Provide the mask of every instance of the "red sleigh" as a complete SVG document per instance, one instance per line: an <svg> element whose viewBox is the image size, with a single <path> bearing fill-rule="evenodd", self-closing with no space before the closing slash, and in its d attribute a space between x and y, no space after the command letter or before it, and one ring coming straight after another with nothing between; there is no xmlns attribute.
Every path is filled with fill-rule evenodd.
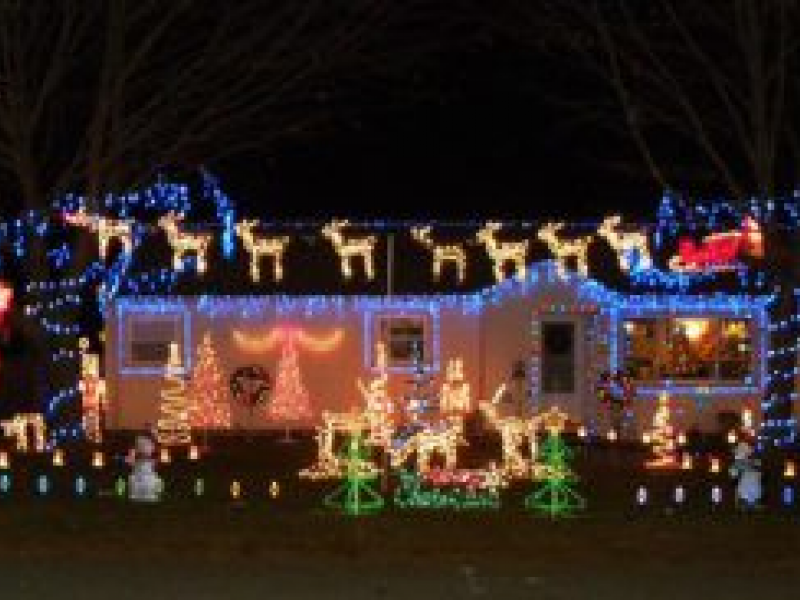
<svg viewBox="0 0 800 600"><path fill-rule="evenodd" d="M680 239L678 245L678 254L669 260L669 267L676 271L697 271L728 270L736 268L736 260L744 256L759 258L763 256L763 237L758 223L750 217L745 217L740 230L708 235L699 243L689 238Z"/></svg>

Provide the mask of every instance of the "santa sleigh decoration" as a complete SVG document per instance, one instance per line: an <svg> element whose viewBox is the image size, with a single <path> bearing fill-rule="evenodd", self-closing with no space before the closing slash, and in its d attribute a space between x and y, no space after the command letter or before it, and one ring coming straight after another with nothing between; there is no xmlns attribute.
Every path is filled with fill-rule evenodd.
<svg viewBox="0 0 800 600"><path fill-rule="evenodd" d="M709 271L732 270L737 268L737 259L747 256L758 258L763 258L763 237L759 224L749 216L743 220L741 228L738 230L708 235L698 244L694 240L687 238L680 239L678 245L678 253L669 260L669 267L674 271Z"/></svg>

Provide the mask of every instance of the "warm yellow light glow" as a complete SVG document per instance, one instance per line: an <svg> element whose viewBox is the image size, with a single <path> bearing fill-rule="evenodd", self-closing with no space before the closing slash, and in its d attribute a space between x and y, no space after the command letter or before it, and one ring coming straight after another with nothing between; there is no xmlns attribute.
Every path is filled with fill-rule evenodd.
<svg viewBox="0 0 800 600"><path fill-rule="evenodd" d="M5 451L0 451L0 469L8 469L9 467L9 456L7 452Z"/></svg>
<svg viewBox="0 0 800 600"><path fill-rule="evenodd" d="M104 455L101 451L94 451L92 458L92 466L97 469L103 468L105 464Z"/></svg>
<svg viewBox="0 0 800 600"><path fill-rule="evenodd" d="M98 235L98 252L101 259L106 260L110 243L116 238L122 244L124 253L129 254L133 252L133 219L118 220L101 217L97 215L88 215L82 207L81 211L67 215L65 219L70 224L88 229Z"/></svg>
<svg viewBox="0 0 800 600"><path fill-rule="evenodd" d="M681 465L684 470L688 470L692 469L692 459L691 455L687 454L683 454L682 461Z"/></svg>
<svg viewBox="0 0 800 600"><path fill-rule="evenodd" d="M606 217L597 230L599 236L605 238L616 254L619 266L623 271L628 272L634 267L638 269L648 269L652 267L652 258L649 251L647 236L644 231L624 232L618 231L622 218L618 215ZM635 265L631 263L631 259L634 254L638 257Z"/></svg>
<svg viewBox="0 0 800 600"><path fill-rule="evenodd" d="M785 478L795 478L796 472L795 464L792 460L787 460L785 464L784 472L783 474Z"/></svg>
<svg viewBox="0 0 800 600"><path fill-rule="evenodd" d="M250 271L251 279L255 282L260 282L260 260L264 257L268 257L272 260L273 268L273 276L276 282L283 278L283 254L290 240L288 236L266 237L256 237L254 230L259 223L255 220L243 220L236 225L235 229L250 257Z"/></svg>
<svg viewBox="0 0 800 600"><path fill-rule="evenodd" d="M563 222L548 223L541 227L537 234L538 239L545 243L557 262L558 271L561 276L565 275L567 259L574 258L576 262L578 271L583 277L588 277L588 248L593 236L586 236L567 240L558 238L558 233L564 226Z"/></svg>
<svg viewBox="0 0 800 600"><path fill-rule="evenodd" d="M239 330L233 330L233 339L238 348L247 352L260 353L268 351L285 342L289 335L305 349L315 352L326 352L331 350L341 343L344 337L344 331L341 327L334 330L326 336L322 337L313 336L303 330L286 327L275 327L266 334L256 335L248 334Z"/></svg>
<svg viewBox="0 0 800 600"><path fill-rule="evenodd" d="M183 217L171 212L159 218L158 223L166 234L173 253L173 269L178 270L182 269L184 259L186 254L192 253L196 255L198 273L205 273L207 266L207 253L213 239L213 235L206 233L196 233L182 232L179 227L179 223L183 221Z"/></svg>
<svg viewBox="0 0 800 600"><path fill-rule="evenodd" d="M709 325L708 319L690 318L675 319L682 329L687 338L691 341L696 342L705 335L708 329Z"/></svg>
<svg viewBox="0 0 800 600"><path fill-rule="evenodd" d="M587 430L585 426L584 427L583 425L578 428L577 432L577 436L581 439L582 439L586 438L587 434Z"/></svg>
<svg viewBox="0 0 800 600"><path fill-rule="evenodd" d="M161 391L161 399L157 423L156 436L158 443L164 445L187 445L191 443L190 413L190 403L186 395L186 383L179 371L182 361L179 344L172 342L169 346L169 358L165 376L168 386Z"/></svg>
<svg viewBox="0 0 800 600"><path fill-rule="evenodd" d="M44 417L39 413L20 413L9 419L0 422L4 435L15 439L17 452L27 452L30 448L29 439L29 435L32 431L33 439L33 449L37 452L44 452L46 444L46 427Z"/></svg>
<svg viewBox="0 0 800 600"><path fill-rule="evenodd" d="M483 244L487 254L494 265L494 273L496 281L500 283L504 278L503 266L507 263L513 263L518 280L525 280L527 268L526 262L529 244L528 240L513 242L496 240L496 235L501 227L501 223L489 221L476 234L477 240Z"/></svg>
<svg viewBox="0 0 800 600"><path fill-rule="evenodd" d="M273 480L270 484L269 489L269 494L272 499L276 499L280 493L280 486L277 481Z"/></svg>
<svg viewBox="0 0 800 600"><path fill-rule="evenodd" d="M170 453L168 448L161 448L160 450L160 454L159 459L162 464L168 464L171 462L171 458Z"/></svg>
<svg viewBox="0 0 800 600"><path fill-rule="evenodd" d="M232 499L237 500L241 497L242 490L240 482L235 479L231 484L230 488L230 492Z"/></svg>
<svg viewBox="0 0 800 600"><path fill-rule="evenodd" d="M643 444L648 445L651 443L651 437L649 432L645 432L642 434L642 438Z"/></svg>
<svg viewBox="0 0 800 600"><path fill-rule="evenodd" d="M189 448L188 455L189 460L193 461L197 461L199 458L199 450L197 446L192 444Z"/></svg>
<svg viewBox="0 0 800 600"><path fill-rule="evenodd" d="M345 238L341 230L349 225L349 220L334 220L330 223L325 225L321 231L322 235L330 241L340 259L341 270L346 279L352 278L353 273L351 261L356 257L360 257L363 262L366 275L369 280L374 279L374 265L373 254L377 241L376 236L372 235L356 238Z"/></svg>
<svg viewBox="0 0 800 600"><path fill-rule="evenodd" d="M667 392L660 392L657 407L653 417L653 426L649 433L654 457L645 462L646 468L673 468L677 466L677 459L675 455L675 436L671 421L671 414L669 402L669 396Z"/></svg>
<svg viewBox="0 0 800 600"><path fill-rule="evenodd" d="M749 409L744 409L742 412L742 421L743 427L747 429L751 429L753 425L753 412Z"/></svg>
<svg viewBox="0 0 800 600"><path fill-rule="evenodd" d="M52 461L54 466L59 467L64 467L64 454L62 449L56 449L53 454L53 458Z"/></svg>
<svg viewBox="0 0 800 600"><path fill-rule="evenodd" d="M390 463L393 468L399 467L411 456L416 454L417 472L424 473L430 470L433 455L438 454L444 458L445 469L455 469L457 460L457 447L466 443L463 436L463 419L459 416L454 416L435 427L431 426L415 433L407 440L405 444L397 448L389 448Z"/></svg>
<svg viewBox="0 0 800 600"><path fill-rule="evenodd" d="M710 460L710 472L713 473L719 473L720 471L720 461L718 458L712 457Z"/></svg>
<svg viewBox="0 0 800 600"><path fill-rule="evenodd" d="M728 443L732 445L736 443L737 441L737 436L735 431L731 430L727 435L727 439Z"/></svg>
<svg viewBox="0 0 800 600"><path fill-rule="evenodd" d="M389 396L388 389L388 354L384 342L378 341L375 345L375 365L376 375L368 383L364 383L361 379L357 379L357 387L364 400L366 413L374 413L376 418L381 418L381 415L387 415L393 411L392 402Z"/></svg>
<svg viewBox="0 0 800 600"><path fill-rule="evenodd" d="M681 432L680 431L677 438L677 442L679 446L682 446L687 444L687 439L685 433Z"/></svg>
<svg viewBox="0 0 800 600"><path fill-rule="evenodd" d="M607 436L608 441L613 442L617 441L618 437L616 430L612 429L608 431Z"/></svg>
<svg viewBox="0 0 800 600"><path fill-rule="evenodd" d="M81 338L78 343L81 362L81 373L78 385L82 400L82 418L84 433L88 441L98 444L102 442L102 418L106 408L106 383L100 376L100 358L98 354L89 352L89 342L87 338Z"/></svg>
<svg viewBox="0 0 800 600"><path fill-rule="evenodd" d="M451 263L456 266L459 284L464 281L466 273L466 267L467 259L466 252L462 246L457 244L443 245L438 245L434 243L430 235L431 229L430 225L423 227L415 227L411 229L411 236L431 252L433 257L433 274L435 281L440 278L442 266L446 263Z"/></svg>

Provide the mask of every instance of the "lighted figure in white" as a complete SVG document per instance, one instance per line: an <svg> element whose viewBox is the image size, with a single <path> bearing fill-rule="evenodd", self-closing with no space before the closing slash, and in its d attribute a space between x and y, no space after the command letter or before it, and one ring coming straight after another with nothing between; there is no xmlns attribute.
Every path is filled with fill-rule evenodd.
<svg viewBox="0 0 800 600"><path fill-rule="evenodd" d="M373 254L377 241L377 237L373 235L345 238L341 230L349 225L349 220L334 220L322 227L321 234L332 243L339 257L343 274L346 279L351 279L353 274L352 263L353 258L358 257L362 259L367 278L371 281L374 277L374 265Z"/></svg>
<svg viewBox="0 0 800 600"><path fill-rule="evenodd" d="M566 259L575 258L578 272L585 277L588 276L588 248L593 236L587 236L568 239L560 239L558 233L565 227L563 222L547 223L540 228L537 234L538 239L545 243L550 251L556 259L559 275L564 277L566 269Z"/></svg>
<svg viewBox="0 0 800 600"><path fill-rule="evenodd" d="M365 402L366 412L387 414L392 412L392 403L388 391L388 355L385 342L378 341L376 344L376 376L366 384L359 378L357 381L357 386Z"/></svg>
<svg viewBox="0 0 800 600"><path fill-rule="evenodd" d="M390 449L390 463L393 468L399 467L409 459L412 455L416 455L416 468L421 474L430 470L433 456L438 455L444 459L444 469L455 469L457 461L457 447L466 444L463 434L463 419L459 416L454 416L435 424L428 424L422 429L415 432L409 437Z"/></svg>
<svg viewBox="0 0 800 600"><path fill-rule="evenodd" d="M258 223L256 220L243 220L236 225L235 229L237 234L241 239L244 247L250 256L250 271L251 279L255 282L260 282L260 262L263 257L271 258L273 266L273 276L276 282L283 278L283 254L290 240L289 236L256 237L254 230Z"/></svg>
<svg viewBox="0 0 800 600"><path fill-rule="evenodd" d="M737 505L741 508L757 508L762 495L760 460L753 457L754 450L748 439L743 439L736 444L734 451L734 461L729 471L731 477L738 480L736 489Z"/></svg>
<svg viewBox="0 0 800 600"><path fill-rule="evenodd" d="M100 366L99 355L88 352L89 343L87 338L80 338L79 345L81 360L81 377L78 385L82 400L83 430L87 440L97 444L102 443L102 436L103 416L106 406L105 398L106 392L105 382L100 376Z"/></svg>
<svg viewBox="0 0 800 600"><path fill-rule="evenodd" d="M159 502L163 489L163 484L155 469L156 462L155 455L156 445L152 438L146 435L141 435L136 438L135 447L132 454L132 470L128 480L129 499L133 501L150 502Z"/></svg>
<svg viewBox="0 0 800 600"><path fill-rule="evenodd" d="M501 223L489 221L476 234L477 240L484 245L488 256L493 261L495 278L498 283L504 279L504 266L509 262L513 264L518 280L524 280L527 272L526 262L529 244L529 240L510 242L512 241L500 241L496 239L496 234L501 228Z"/></svg>
<svg viewBox="0 0 800 600"><path fill-rule="evenodd" d="M442 266L446 263L454 264L457 270L457 274L459 283L464 281L466 274L467 255L465 249L459 244L438 245L433 242L430 234L431 230L430 226L423 227L415 227L411 229L411 236L431 252L433 257L433 273L434 279L438 281L441 274Z"/></svg>
<svg viewBox="0 0 800 600"><path fill-rule="evenodd" d="M182 269L184 259L187 254L192 253L196 255L198 273L205 273L207 266L207 253L213 239L211 233L192 233L180 231L179 224L183 221L183 217L173 212L169 212L158 220L158 224L165 232L173 253L173 269L178 270Z"/></svg>
<svg viewBox="0 0 800 600"><path fill-rule="evenodd" d="M64 218L67 223L80 227L86 228L98 235L98 249L101 259L106 259L111 241L115 239L121 243L125 255L133 252L133 219L120 220L107 218L96 215L88 215L83 208L77 212L65 214Z"/></svg>
<svg viewBox="0 0 800 600"><path fill-rule="evenodd" d="M642 231L620 231L621 218L618 214L604 219L597 231L598 235L606 240L616 253L619 266L625 272L651 269L653 264L649 249L647 235Z"/></svg>
<svg viewBox="0 0 800 600"><path fill-rule="evenodd" d="M33 445L34 452L44 452L46 447L46 439L47 431L45 421L43 415L39 413L23 413L6 420L0 422L5 437L14 437L17 451L22 452L28 452ZM32 434L32 441L28 438Z"/></svg>
<svg viewBox="0 0 800 600"><path fill-rule="evenodd" d="M446 379L442 384L440 395L440 410L443 412L467 412L471 409L470 384L464 380L463 367L463 362L461 358L453 358L448 361L446 372Z"/></svg>

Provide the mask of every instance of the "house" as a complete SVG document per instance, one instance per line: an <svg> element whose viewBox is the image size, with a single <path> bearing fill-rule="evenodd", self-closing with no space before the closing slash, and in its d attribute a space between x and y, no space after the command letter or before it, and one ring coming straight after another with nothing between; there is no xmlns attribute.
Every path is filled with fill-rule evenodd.
<svg viewBox="0 0 800 600"><path fill-rule="evenodd" d="M650 425L658 392L668 389L674 400L674 422L681 428L717 429L719 414L750 408L757 416L766 382L769 326L768 297L759 295L663 293L647 294L620 291L547 260L532 263L523 280L509 279L476 291L422 295L228 296L219 295L133 296L116 298L106 320L106 378L109 407L106 422L110 429L143 428L157 419L169 345L176 341L181 351L181 371L191 374L199 343L209 335L227 386L238 376L261 372L274 403L276 395L294 394L310 407L293 426L311 426L319 422L321 411L347 411L365 404L357 384L376 376L376 342L383 342L388 352L388 393L395 401L407 392L415 371L414 350L421 347L421 359L441 385L449 360L462 359L464 380L469 384L472 411L478 402L491 400L503 384L511 408L560 406L576 420L602 431L607 426L596 388L601 372L625 369L634 377L637 394L629 427L635 433ZM232 427L250 429L285 427L288 422L265 406L252 408L235 400L232 404Z"/></svg>

